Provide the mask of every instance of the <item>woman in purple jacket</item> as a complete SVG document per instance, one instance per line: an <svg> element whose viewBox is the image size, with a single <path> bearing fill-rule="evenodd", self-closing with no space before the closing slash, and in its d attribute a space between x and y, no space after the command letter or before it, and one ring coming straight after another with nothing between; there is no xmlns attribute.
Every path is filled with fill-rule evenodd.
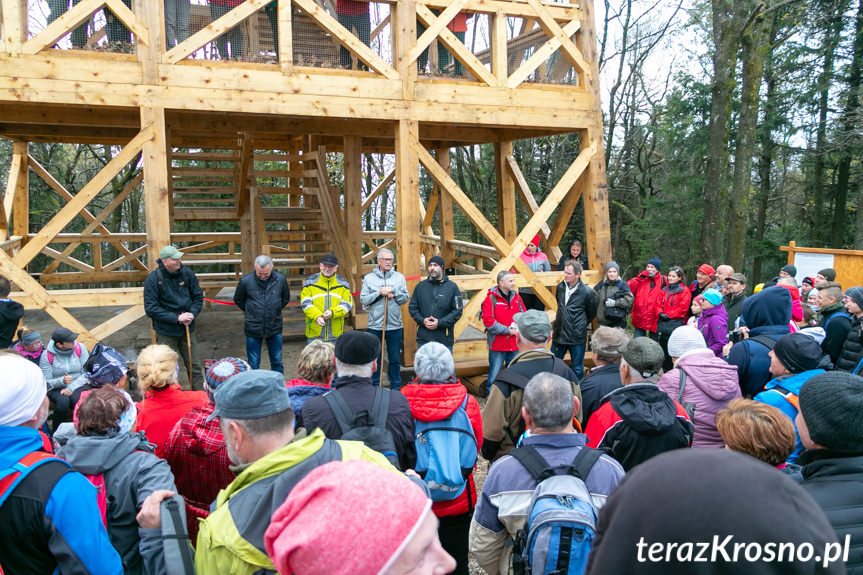
<svg viewBox="0 0 863 575"><path fill-rule="evenodd" d="M668 350L675 367L660 378L657 385L672 398L688 409L694 427L693 448L723 448L724 443L715 425L715 415L733 399L741 397L736 367L715 356L706 346L704 338L699 330L689 326L683 326L674 330L668 341ZM683 380L681 372L686 372ZM681 382L683 387L681 394Z"/></svg>
<svg viewBox="0 0 863 575"><path fill-rule="evenodd" d="M727 312L722 302L722 296L718 290L711 288L701 293L701 313L698 317L696 324L697 329L701 332L705 339L706 345L717 357L721 357L723 347L727 342L727 323L728 317Z"/></svg>

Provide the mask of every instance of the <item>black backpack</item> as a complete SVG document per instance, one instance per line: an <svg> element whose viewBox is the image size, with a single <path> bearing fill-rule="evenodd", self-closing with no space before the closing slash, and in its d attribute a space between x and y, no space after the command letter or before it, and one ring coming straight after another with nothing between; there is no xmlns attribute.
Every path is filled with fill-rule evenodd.
<svg viewBox="0 0 863 575"><path fill-rule="evenodd" d="M396 468L400 468L393 435L386 427L390 398L390 391L376 387L371 412L365 409L354 414L338 390L332 390L323 396L341 429L342 434L340 439L344 440L361 441L368 447L384 455Z"/></svg>

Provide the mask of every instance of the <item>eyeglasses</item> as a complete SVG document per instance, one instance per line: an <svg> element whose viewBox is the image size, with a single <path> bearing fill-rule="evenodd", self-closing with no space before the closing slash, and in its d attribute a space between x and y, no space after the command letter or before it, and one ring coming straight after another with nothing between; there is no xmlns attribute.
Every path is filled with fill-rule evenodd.
<svg viewBox="0 0 863 575"><path fill-rule="evenodd" d="M378 261L387 262L391 262L395 259L393 258L378 258Z"/></svg>
<svg viewBox="0 0 863 575"><path fill-rule="evenodd" d="M23 343L23 345L27 347L34 346L42 346L43 344L43 340L39 339L28 343Z"/></svg>

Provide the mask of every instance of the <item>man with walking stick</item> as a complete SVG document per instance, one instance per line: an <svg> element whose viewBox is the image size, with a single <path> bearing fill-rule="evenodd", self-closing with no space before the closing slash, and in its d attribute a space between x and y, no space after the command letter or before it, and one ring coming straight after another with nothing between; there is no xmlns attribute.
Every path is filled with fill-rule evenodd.
<svg viewBox="0 0 863 575"><path fill-rule="evenodd" d="M363 309L368 312L368 332L382 341L382 347L386 348L388 364L388 376L391 390L400 390L400 355L403 338L403 324L400 306L408 301L409 296L404 275L393 269L393 252L386 248L381 248L377 255L377 267L364 277L360 297ZM378 356L377 366L372 376L372 381L375 386L380 386L382 349Z"/></svg>
<svg viewBox="0 0 863 575"><path fill-rule="evenodd" d="M158 267L149 274L144 283L144 300L145 312L151 319L157 343L167 345L180 355L190 376L190 387L195 390L203 390L203 369L198 357L195 330L195 319L203 307L203 294L195 274L188 268L182 265L183 253L171 244L162 248L157 261Z"/></svg>

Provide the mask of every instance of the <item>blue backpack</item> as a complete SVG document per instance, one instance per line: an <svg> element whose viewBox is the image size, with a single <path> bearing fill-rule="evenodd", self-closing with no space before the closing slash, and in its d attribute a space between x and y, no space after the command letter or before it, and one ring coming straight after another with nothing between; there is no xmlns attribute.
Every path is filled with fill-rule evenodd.
<svg viewBox="0 0 863 575"><path fill-rule="evenodd" d="M467 394L461 405L447 418L433 422L415 421L415 444L417 455L416 470L428 486L433 501L448 501L460 496L464 490L477 458L477 441L469 418L466 412Z"/></svg>
<svg viewBox="0 0 863 575"><path fill-rule="evenodd" d="M511 453L530 473L537 482L528 510L525 528L518 531L513 546L513 572L517 575L564 573L571 575L581 575L585 570L596 528L597 512L585 483L588 474L601 455L601 451L583 446L571 464L560 468L551 467L532 445L523 445Z"/></svg>

